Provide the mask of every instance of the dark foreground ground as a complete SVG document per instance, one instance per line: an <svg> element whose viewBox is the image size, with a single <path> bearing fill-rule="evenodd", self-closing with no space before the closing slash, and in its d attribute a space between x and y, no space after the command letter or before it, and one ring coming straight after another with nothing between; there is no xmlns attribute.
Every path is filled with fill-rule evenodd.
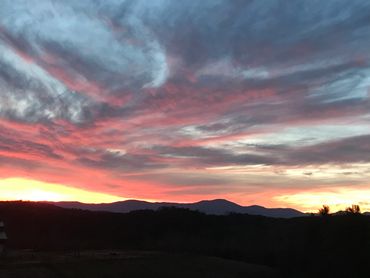
<svg viewBox="0 0 370 278"><path fill-rule="evenodd" d="M7 278L86 278L116 278L157 277L171 277L216 278L220 277L235 278L239 277L262 278L271 278L276 277L276 271L269 267L222 259L213 257L173 254L154 252L92 251L85 251L78 255L72 253L60 252L51 252L13 251L4 258L0 259L0 278Z"/></svg>
<svg viewBox="0 0 370 278"><path fill-rule="evenodd" d="M8 236L7 247L11 252L6 260L2 262L0 277L58 277L215 277L259 277L269 273L272 268L278 272L274 277L291 278L370 278L370 216L355 214L324 216L313 216L285 219L271 218L244 214L216 215L209 215L185 209L168 208L155 211L147 210L122 213L95 212L73 209L65 209L46 204L23 202L0 202L0 218L5 222L5 230ZM89 254L88 250L121 250L115 255L100 254L96 251ZM139 256L127 258L128 250L138 250ZM33 256L22 254L24 249L32 250ZM67 254L79 253L83 254L79 259Z"/></svg>

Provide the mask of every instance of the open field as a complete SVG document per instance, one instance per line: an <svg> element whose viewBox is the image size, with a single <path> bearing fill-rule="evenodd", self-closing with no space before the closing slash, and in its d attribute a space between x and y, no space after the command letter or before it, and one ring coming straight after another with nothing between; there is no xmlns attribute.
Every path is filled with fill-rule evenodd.
<svg viewBox="0 0 370 278"><path fill-rule="evenodd" d="M237 277L264 278L277 277L276 273L272 268L217 258L201 256L193 256L181 254L169 254L157 252L134 252L112 251L85 251L78 255L70 253L18 251L10 253L7 257L1 259L0 268L0 278L70 278L74 277L85 278L95 278L102 277L106 278L131 277L195 277L210 278L225 277L232 278Z"/></svg>
<svg viewBox="0 0 370 278"><path fill-rule="evenodd" d="M4 221L8 238L6 243L7 249L11 251L6 258L1 258L0 277L21 277L140 277L271 277L271 269L276 269L282 278L305 278L318 277L357 278L370 277L369 253L370 247L370 217L363 215L336 215L324 217L313 216L287 219L280 219L240 214L220 215L209 215L184 209L168 208L155 211L137 211L124 214L119 213L97 212L59 208L52 205L23 202L0 202L0 218ZM100 252L87 250L120 250ZM81 251L79 258L72 252ZM33 250L36 252L27 252L18 250Z"/></svg>

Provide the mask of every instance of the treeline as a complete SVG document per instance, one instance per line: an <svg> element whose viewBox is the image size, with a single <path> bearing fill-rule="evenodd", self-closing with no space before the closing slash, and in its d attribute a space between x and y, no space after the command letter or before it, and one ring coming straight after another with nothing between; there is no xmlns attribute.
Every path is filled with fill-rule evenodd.
<svg viewBox="0 0 370 278"><path fill-rule="evenodd" d="M227 216L212 216L184 209L164 208L157 211L144 210L124 214L64 209L51 205L25 202L0 202L0 217L5 223L9 239L7 245L9 249L58 250L75 251L90 249L156 250L170 252L182 252L215 256L275 267L280 270L282 277L370 277L370 217L359 214L348 214L329 217L319 217L315 216L289 219L278 219L238 214L231 214Z"/></svg>
<svg viewBox="0 0 370 278"><path fill-rule="evenodd" d="M348 207L343 211L339 211L333 214L330 213L330 207L327 205L323 205L318 211L318 215L322 216L339 215L344 215L342 214L351 215L357 215L361 214L361 209L359 205L354 204L349 207Z"/></svg>

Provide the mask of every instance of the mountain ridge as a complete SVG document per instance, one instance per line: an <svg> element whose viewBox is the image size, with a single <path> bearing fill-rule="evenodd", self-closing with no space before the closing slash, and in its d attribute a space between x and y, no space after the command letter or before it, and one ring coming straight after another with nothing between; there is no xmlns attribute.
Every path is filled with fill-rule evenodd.
<svg viewBox="0 0 370 278"><path fill-rule="evenodd" d="M53 202L46 202L63 208L89 210L92 211L105 211L119 213L126 213L137 210L157 210L163 207L172 207L183 208L202 212L211 215L226 215L230 213L237 213L279 218L289 218L306 216L307 214L291 208L267 208L259 205L243 206L225 199L202 200L197 202L189 203L163 202L151 202L140 200L131 199L127 200L108 203L92 204L75 201Z"/></svg>

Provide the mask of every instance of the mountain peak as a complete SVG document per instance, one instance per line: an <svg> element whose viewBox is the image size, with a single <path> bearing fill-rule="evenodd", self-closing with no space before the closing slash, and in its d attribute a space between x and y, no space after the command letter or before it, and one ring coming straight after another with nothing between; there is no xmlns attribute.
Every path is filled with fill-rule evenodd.
<svg viewBox="0 0 370 278"><path fill-rule="evenodd" d="M137 210L156 210L162 207L176 207L199 211L206 214L221 215L225 215L231 213L258 215L270 217L287 218L305 216L305 214L294 209L282 208L271 209L256 205L248 206L242 206L225 199L215 199L211 200L204 200L193 203L180 203L150 202L138 200L128 200L111 203L99 204L87 204L76 202L58 202L53 204L65 208L82 209L96 211L106 211L120 213L125 213Z"/></svg>
<svg viewBox="0 0 370 278"><path fill-rule="evenodd" d="M203 203L218 204L222 204L235 205L239 206L239 205L235 203L225 199L214 199L210 200L204 200L194 203L196 204Z"/></svg>

